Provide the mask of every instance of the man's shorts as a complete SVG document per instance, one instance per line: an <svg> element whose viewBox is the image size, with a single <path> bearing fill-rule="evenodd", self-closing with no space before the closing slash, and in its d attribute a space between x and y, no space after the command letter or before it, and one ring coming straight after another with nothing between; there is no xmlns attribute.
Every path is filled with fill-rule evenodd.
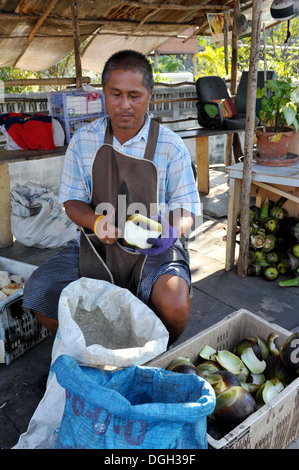
<svg viewBox="0 0 299 470"><path fill-rule="evenodd" d="M25 285L23 299L23 307L40 313L54 319L58 319L58 308L59 298L62 291L68 284L80 278L79 267L79 241L73 240L60 250L58 254L48 259L43 265L36 269ZM145 263L138 294L138 298L146 304L148 304L152 288L158 277L164 274L176 275L185 279L191 292L191 275L189 267L189 256L187 251L182 247L180 243L176 242L171 248L177 252L179 260L168 264L160 265L159 260L160 256L148 256Z"/></svg>

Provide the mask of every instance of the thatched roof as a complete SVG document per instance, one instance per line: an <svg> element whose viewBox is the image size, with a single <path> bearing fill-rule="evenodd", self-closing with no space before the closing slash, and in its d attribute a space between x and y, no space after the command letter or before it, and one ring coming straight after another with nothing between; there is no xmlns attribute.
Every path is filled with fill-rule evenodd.
<svg viewBox="0 0 299 470"><path fill-rule="evenodd" d="M171 39L183 35L188 28L192 28L193 35L211 35L207 13L219 13L233 9L234 0L171 0L167 1L155 0L76 0L80 42L91 37L82 54L82 68L101 72L105 60L115 51L126 48L132 48L148 54ZM71 0L0 0L0 67L10 66L35 71L42 71L55 64L73 50L74 46ZM261 20L267 24L274 22L270 15L270 6L273 0L263 0L264 18ZM250 20L252 2L248 0L239 0L240 9Z"/></svg>

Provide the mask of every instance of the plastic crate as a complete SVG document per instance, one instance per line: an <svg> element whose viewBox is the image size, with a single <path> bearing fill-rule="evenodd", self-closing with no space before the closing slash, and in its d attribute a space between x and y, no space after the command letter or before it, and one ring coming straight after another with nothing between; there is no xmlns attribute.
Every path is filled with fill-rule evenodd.
<svg viewBox="0 0 299 470"><path fill-rule="evenodd" d="M13 362L33 347L49 336L50 334L33 315L22 308L23 296L23 289L0 301L0 364L3 363L7 365ZM0 270L6 271L10 274L17 274L21 276L25 282L37 267L36 266L2 257L0 257Z"/></svg>
<svg viewBox="0 0 299 470"><path fill-rule="evenodd" d="M299 434L299 377L289 385L274 399L251 415L239 425L219 440L214 439L208 434L208 442L210 447L216 449L232 448L237 449L285 449ZM198 353L204 345L208 344L216 349L225 349L232 350L244 337L253 336L267 337L271 331L278 334L277 344L279 346L293 333L275 324L270 323L244 309L240 309L219 322L178 346L166 352L146 365L166 368L175 357L182 356L188 356L194 362L198 357Z"/></svg>
<svg viewBox="0 0 299 470"><path fill-rule="evenodd" d="M104 96L100 91L90 92L80 89L75 90L77 91L68 91L47 93L49 114L59 120L63 126L66 134L66 141L69 142L74 132L87 123L105 114Z"/></svg>

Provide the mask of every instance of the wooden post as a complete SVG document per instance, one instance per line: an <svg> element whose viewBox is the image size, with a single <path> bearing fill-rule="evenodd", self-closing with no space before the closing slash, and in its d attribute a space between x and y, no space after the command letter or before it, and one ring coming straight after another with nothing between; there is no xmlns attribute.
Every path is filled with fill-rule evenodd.
<svg viewBox="0 0 299 470"><path fill-rule="evenodd" d="M72 13L73 30L74 44L75 59L76 75L76 87L81 89L82 85L82 69L81 65L80 44L80 35L78 18L77 13L77 4L75 0L70 0Z"/></svg>
<svg viewBox="0 0 299 470"><path fill-rule="evenodd" d="M237 81L237 70L238 48L238 39L236 23L236 19L239 12L239 2L238 0L234 0L233 24L232 37L232 52L231 73L231 85L230 87L231 95L234 96L236 95Z"/></svg>
<svg viewBox="0 0 299 470"><path fill-rule="evenodd" d="M197 181L198 191L201 193L208 194L209 192L209 136L205 136L200 138L196 138L196 151L197 173Z"/></svg>
<svg viewBox="0 0 299 470"><path fill-rule="evenodd" d="M232 150L233 138L234 134L227 134L226 137L226 145L225 160L225 164L226 166L230 166L232 163Z"/></svg>
<svg viewBox="0 0 299 470"><path fill-rule="evenodd" d="M198 61L197 54L193 54L192 60L193 70L193 78L194 82L196 82L197 76L197 69Z"/></svg>
<svg viewBox="0 0 299 470"><path fill-rule="evenodd" d="M255 116L256 96L257 82L258 62L260 47L261 25L261 17L262 11L261 0L253 0L252 17L252 33L251 44L250 61L248 79L246 110L246 122L245 135L244 154L243 175L241 201L241 219L240 242L240 251L238 267L238 277L245 277L247 274L247 270L249 247L250 208L251 183L252 167L253 145L253 140L255 125Z"/></svg>
<svg viewBox="0 0 299 470"><path fill-rule="evenodd" d="M237 82L237 69L238 47L238 38L236 24L236 18L239 11L239 4L238 0L234 0L233 26L232 35L232 49L231 72L231 78L230 91L232 96L236 96ZM226 155L225 162L226 166L230 166L232 163L232 152L233 134L227 136L226 151Z"/></svg>
<svg viewBox="0 0 299 470"><path fill-rule="evenodd" d="M154 55L154 69L156 73L158 71L158 67L159 63L158 65L159 59L159 53L155 48Z"/></svg>
<svg viewBox="0 0 299 470"><path fill-rule="evenodd" d="M266 82L267 78L267 65L266 48L266 36L265 23L263 23L263 37L264 49L263 53L264 61L264 80L265 96L267 96L267 86L265 82Z"/></svg>
<svg viewBox="0 0 299 470"><path fill-rule="evenodd" d="M224 28L223 26L224 42L225 60L225 66L226 74L227 76L229 72L228 63L228 24L226 18L226 12L224 12Z"/></svg>
<svg viewBox="0 0 299 470"><path fill-rule="evenodd" d="M13 239L11 231L11 210L10 191L9 164L0 164L0 247L6 247L13 244Z"/></svg>

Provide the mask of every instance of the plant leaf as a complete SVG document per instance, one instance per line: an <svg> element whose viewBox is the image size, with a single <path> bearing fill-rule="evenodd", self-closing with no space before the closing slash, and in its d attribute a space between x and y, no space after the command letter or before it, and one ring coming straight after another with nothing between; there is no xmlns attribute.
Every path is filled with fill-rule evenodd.
<svg viewBox="0 0 299 470"><path fill-rule="evenodd" d="M258 86L256 96L258 99L263 97L264 95L265 97L265 88L259 88Z"/></svg>
<svg viewBox="0 0 299 470"><path fill-rule="evenodd" d="M299 104L299 87L298 87L294 89L291 94L291 98L294 104Z"/></svg>
<svg viewBox="0 0 299 470"><path fill-rule="evenodd" d="M267 99L264 95L261 99L261 109L266 113L272 113L274 108L274 106L272 100Z"/></svg>
<svg viewBox="0 0 299 470"><path fill-rule="evenodd" d="M294 124L296 121L296 114L295 110L291 107L282 106L283 113L287 123L289 126Z"/></svg>

